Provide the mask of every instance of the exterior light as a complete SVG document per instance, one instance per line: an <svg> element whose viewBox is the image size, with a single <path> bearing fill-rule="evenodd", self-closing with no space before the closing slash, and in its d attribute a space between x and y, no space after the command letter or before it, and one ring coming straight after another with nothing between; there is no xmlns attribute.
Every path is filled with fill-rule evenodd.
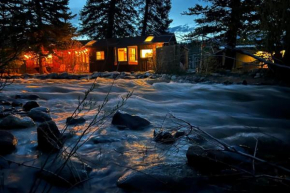
<svg viewBox="0 0 290 193"><path fill-rule="evenodd" d="M148 36L145 40L145 42L151 42L154 38L154 36Z"/></svg>

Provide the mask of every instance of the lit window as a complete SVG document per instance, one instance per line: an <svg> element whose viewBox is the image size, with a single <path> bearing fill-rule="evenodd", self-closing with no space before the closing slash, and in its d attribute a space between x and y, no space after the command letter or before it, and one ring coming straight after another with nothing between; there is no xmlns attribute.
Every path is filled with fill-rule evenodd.
<svg viewBox="0 0 290 193"><path fill-rule="evenodd" d="M122 62L123 61L127 61L127 48L118 48L118 61Z"/></svg>
<svg viewBox="0 0 290 193"><path fill-rule="evenodd" d="M129 64L138 64L137 51L137 46L131 46L133 47L128 47L129 53L128 52L129 60Z"/></svg>
<svg viewBox="0 0 290 193"><path fill-rule="evenodd" d="M145 42L151 42L154 38L154 36L148 36L145 40Z"/></svg>
<svg viewBox="0 0 290 193"><path fill-rule="evenodd" d="M104 60L105 58L104 51L97 51L96 54L96 60Z"/></svg>
<svg viewBox="0 0 290 193"><path fill-rule="evenodd" d="M153 57L153 49L142 49L141 52L141 58L148 58Z"/></svg>

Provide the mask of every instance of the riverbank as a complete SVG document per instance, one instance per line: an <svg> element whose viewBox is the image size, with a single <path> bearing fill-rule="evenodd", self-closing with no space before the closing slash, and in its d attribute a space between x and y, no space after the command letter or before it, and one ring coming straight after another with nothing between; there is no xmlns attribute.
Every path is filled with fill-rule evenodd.
<svg viewBox="0 0 290 193"><path fill-rule="evenodd" d="M13 75L8 78L15 79L42 79L40 80L49 79L63 79L80 80L84 79L89 80L97 78L120 79L143 79L145 78L158 81L171 82L186 83L190 83L223 84L228 85L233 84L256 85L276 85L289 87L290 83L288 80L282 79L273 75L273 73L268 69L256 69L248 73L243 72L239 72L223 71L212 73L206 73L208 74L201 73L189 72L182 74L174 75L176 74L157 74L152 71L142 72L116 72L118 71L110 72L98 72L82 74L59 73L43 74L33 74Z"/></svg>

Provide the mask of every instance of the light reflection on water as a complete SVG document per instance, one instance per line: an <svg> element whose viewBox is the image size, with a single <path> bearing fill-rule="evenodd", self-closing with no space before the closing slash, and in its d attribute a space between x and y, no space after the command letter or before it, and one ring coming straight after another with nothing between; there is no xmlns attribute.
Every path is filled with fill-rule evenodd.
<svg viewBox="0 0 290 193"><path fill-rule="evenodd" d="M284 141L289 140L290 116L290 89L272 86L217 85L169 83L161 82L151 84L153 80L117 80L113 87L108 108L112 108L125 92L135 90L133 95L122 109L128 113L138 115L149 120L153 126L142 131L119 130L110 124L111 118L102 128L96 128L96 132L92 137L99 136L110 137L117 140L113 142L94 144L91 140L79 150L79 154L94 168L93 174L103 179L102 185L96 180L92 182L95 191L105 188L117 188L115 184L117 178L124 172L124 168L117 165L127 166L137 169L142 169L162 162L186 162L185 154L188 144L186 140L180 140L178 148L168 145L156 144L152 139L153 127L160 127L167 113L172 113L176 116L207 130L218 137L230 141L234 141L240 136L252 138L259 135L256 128L265 133L270 134ZM35 94L40 96L39 103L43 106L50 108L52 117L60 129L64 129L66 118L72 114L77 105L79 95L83 96L83 92L90 87L93 81L83 80L29 80L18 80L3 92L10 97L17 94L25 87L25 94ZM36 127L25 130L16 130L11 132L18 138L19 147L13 156L18 160L17 156L37 157L39 153L36 149ZM96 101L101 102L110 88L112 80L100 78L97 83L97 88L91 95ZM76 135L67 143L71 144L77 139L97 111L93 110L83 115L87 120L86 125L68 129ZM91 192L89 188L83 192ZM15 180L21 181L20 177Z"/></svg>

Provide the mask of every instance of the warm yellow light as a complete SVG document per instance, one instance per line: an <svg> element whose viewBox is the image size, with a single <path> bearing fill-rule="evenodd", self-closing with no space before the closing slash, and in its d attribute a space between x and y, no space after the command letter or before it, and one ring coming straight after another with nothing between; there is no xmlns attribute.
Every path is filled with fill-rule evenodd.
<svg viewBox="0 0 290 193"><path fill-rule="evenodd" d="M283 55L282 56L283 58L285 54L285 50L283 50L279 52Z"/></svg>
<svg viewBox="0 0 290 193"><path fill-rule="evenodd" d="M151 42L154 38L154 36L148 36L145 40L145 42Z"/></svg>
<svg viewBox="0 0 290 193"><path fill-rule="evenodd" d="M52 58L52 55L50 54L46 57L48 58Z"/></svg>
<svg viewBox="0 0 290 193"><path fill-rule="evenodd" d="M68 54L71 54L71 52L68 52Z"/></svg>
<svg viewBox="0 0 290 193"><path fill-rule="evenodd" d="M153 57L153 49L142 49L141 52L141 58L146 58Z"/></svg>
<svg viewBox="0 0 290 193"><path fill-rule="evenodd" d="M24 55L25 58L28 59L30 58L30 55Z"/></svg>

